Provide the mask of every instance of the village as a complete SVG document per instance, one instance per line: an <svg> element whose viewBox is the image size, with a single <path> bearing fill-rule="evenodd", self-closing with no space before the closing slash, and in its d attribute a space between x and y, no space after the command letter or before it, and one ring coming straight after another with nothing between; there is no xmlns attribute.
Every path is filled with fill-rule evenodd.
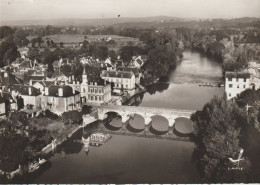
<svg viewBox="0 0 260 185"><path fill-rule="evenodd" d="M81 57L78 62L82 65L83 73L80 79L75 79L73 75L67 76L61 73L60 70L63 65L73 65L73 61L61 58L53 63L54 72L57 72L57 76L51 78L47 77L47 72L48 66L37 62L36 60L33 61L27 58L26 48L19 53L23 56L12 63L12 64L1 69L1 106L1 116L4 117L13 111L21 111L27 113L28 117L33 117L38 115L43 110L48 109L55 114L60 115L64 112L74 110L79 110L84 104L93 105L111 104L116 105L121 105L125 101L140 91L144 90L144 87L140 83L142 76L140 68L145 62L145 56L133 56L131 61L126 65L118 55L118 60L112 63L109 57L104 61L101 61L92 57ZM100 72L100 76L91 76L87 74L85 68L88 66L95 66L102 69Z"/></svg>

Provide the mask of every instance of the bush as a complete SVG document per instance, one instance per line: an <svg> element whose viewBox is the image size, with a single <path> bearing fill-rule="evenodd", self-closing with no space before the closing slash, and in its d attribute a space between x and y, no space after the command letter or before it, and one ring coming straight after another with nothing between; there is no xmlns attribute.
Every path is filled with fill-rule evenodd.
<svg viewBox="0 0 260 185"><path fill-rule="evenodd" d="M59 118L60 117L56 114L52 112L48 109L46 109L46 110L41 113L40 113L39 117L47 117L53 120L55 120Z"/></svg>
<svg viewBox="0 0 260 185"><path fill-rule="evenodd" d="M75 124L73 123L79 124L81 123L83 119L82 118L82 112L79 112L75 110L71 111L65 112L62 114L62 119L65 125L66 124Z"/></svg>

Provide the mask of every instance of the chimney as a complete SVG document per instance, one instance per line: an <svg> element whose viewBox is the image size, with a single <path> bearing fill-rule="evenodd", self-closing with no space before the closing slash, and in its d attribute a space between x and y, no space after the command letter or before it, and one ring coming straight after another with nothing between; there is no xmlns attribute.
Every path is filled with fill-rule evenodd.
<svg viewBox="0 0 260 185"><path fill-rule="evenodd" d="M44 92L44 93L47 97L49 95L49 91L48 87L45 87Z"/></svg>
<svg viewBox="0 0 260 185"><path fill-rule="evenodd" d="M73 86L72 91L72 93L75 94L75 88Z"/></svg>
<svg viewBox="0 0 260 185"><path fill-rule="evenodd" d="M7 78L8 76L8 72L4 72L4 77Z"/></svg>
<svg viewBox="0 0 260 185"><path fill-rule="evenodd" d="M95 82L96 87L97 86L97 82Z"/></svg>
<svg viewBox="0 0 260 185"><path fill-rule="evenodd" d="M58 96L62 97L63 95L63 90L61 86L58 90Z"/></svg>
<svg viewBox="0 0 260 185"><path fill-rule="evenodd" d="M72 77L72 80L74 80L74 75L70 76Z"/></svg>
<svg viewBox="0 0 260 185"><path fill-rule="evenodd" d="M29 85L32 86L32 79L30 79Z"/></svg>
<svg viewBox="0 0 260 185"><path fill-rule="evenodd" d="M29 96L30 95L32 94L32 90L30 86L28 89Z"/></svg>
<svg viewBox="0 0 260 185"><path fill-rule="evenodd" d="M69 82L70 84L72 80L72 76L69 76Z"/></svg>

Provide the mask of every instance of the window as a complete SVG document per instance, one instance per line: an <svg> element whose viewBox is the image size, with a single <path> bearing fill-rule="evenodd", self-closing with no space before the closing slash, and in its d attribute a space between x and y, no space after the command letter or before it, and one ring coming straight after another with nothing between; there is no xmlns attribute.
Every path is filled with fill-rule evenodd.
<svg viewBox="0 0 260 185"><path fill-rule="evenodd" d="M95 96L95 101L97 101L97 96Z"/></svg>
<svg viewBox="0 0 260 185"><path fill-rule="evenodd" d="M228 81L232 81L232 78L228 78Z"/></svg>
<svg viewBox="0 0 260 185"><path fill-rule="evenodd" d="M93 96L91 96L91 100L94 100Z"/></svg>
<svg viewBox="0 0 260 185"><path fill-rule="evenodd" d="M229 88L232 88L233 85L231 84L229 84Z"/></svg>
<svg viewBox="0 0 260 185"><path fill-rule="evenodd" d="M229 93L229 97L231 97L231 93Z"/></svg>
<svg viewBox="0 0 260 185"><path fill-rule="evenodd" d="M239 85L237 85L237 88L239 88Z"/></svg>
<svg viewBox="0 0 260 185"><path fill-rule="evenodd" d="M85 93L85 88L83 88L83 93Z"/></svg>
<svg viewBox="0 0 260 185"><path fill-rule="evenodd" d="M244 82L246 82L246 78L244 78Z"/></svg>
<svg viewBox="0 0 260 185"><path fill-rule="evenodd" d="M102 89L100 87L99 92L100 93L102 93Z"/></svg>
<svg viewBox="0 0 260 185"><path fill-rule="evenodd" d="M240 80L237 78L236 81L237 82Z"/></svg>
<svg viewBox="0 0 260 185"><path fill-rule="evenodd" d="M91 90L91 93L93 93L93 88L89 89Z"/></svg>
<svg viewBox="0 0 260 185"><path fill-rule="evenodd" d="M95 87L95 93L97 93L97 89Z"/></svg>
<svg viewBox="0 0 260 185"><path fill-rule="evenodd" d="M244 90L246 87L244 84L243 86Z"/></svg>

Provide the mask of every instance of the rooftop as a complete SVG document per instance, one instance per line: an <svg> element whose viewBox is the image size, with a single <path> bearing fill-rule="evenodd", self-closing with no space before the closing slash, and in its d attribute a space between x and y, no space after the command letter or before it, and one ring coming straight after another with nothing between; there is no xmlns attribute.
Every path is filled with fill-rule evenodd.
<svg viewBox="0 0 260 185"><path fill-rule="evenodd" d="M225 73L225 77L228 78L250 78L250 73L246 72L234 72L228 71Z"/></svg>
<svg viewBox="0 0 260 185"><path fill-rule="evenodd" d="M101 77L107 77L122 78L131 78L132 76L133 75L134 75L132 71L109 71L105 70L103 71L102 72Z"/></svg>

